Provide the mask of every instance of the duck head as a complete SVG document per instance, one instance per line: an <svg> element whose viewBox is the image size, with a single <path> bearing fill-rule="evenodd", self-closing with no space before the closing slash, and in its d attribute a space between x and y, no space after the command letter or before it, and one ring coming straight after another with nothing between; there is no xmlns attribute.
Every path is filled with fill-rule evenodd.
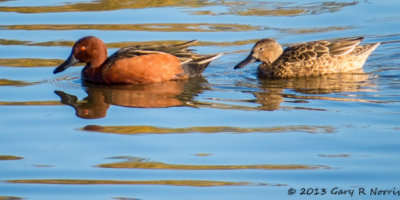
<svg viewBox="0 0 400 200"><path fill-rule="evenodd" d="M100 67L103 62L107 59L107 50L105 44L99 38L92 36L88 36L80 39L73 45L72 51L69 57L60 65L52 72L55 74L63 71L69 67L77 63L86 63L88 67L95 68Z"/></svg>
<svg viewBox="0 0 400 200"><path fill-rule="evenodd" d="M246 58L235 66L234 69L237 69L245 67L245 66L254 62L257 61L265 63L271 64L276 60L279 58L283 51L283 50L280 44L273 39L267 38L268 39L264 39L260 40L255 44L250 53Z"/></svg>

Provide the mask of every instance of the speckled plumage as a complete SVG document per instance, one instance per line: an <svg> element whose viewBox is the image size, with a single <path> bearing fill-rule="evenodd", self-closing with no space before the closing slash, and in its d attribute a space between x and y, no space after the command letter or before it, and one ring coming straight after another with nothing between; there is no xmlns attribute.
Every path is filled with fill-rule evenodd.
<svg viewBox="0 0 400 200"><path fill-rule="evenodd" d="M360 71L371 52L377 48L380 43L369 44L365 45L358 45L364 38L357 38L353 39L344 39L332 41L325 40L294 44L283 50L281 46L273 39L263 39L257 42L253 48L249 56L244 60L235 66L235 69L241 68L250 63L255 61L259 61L263 62L259 66L257 72L259 76L273 78L284 78L304 76L311 76L335 73L343 73L356 71Z"/></svg>

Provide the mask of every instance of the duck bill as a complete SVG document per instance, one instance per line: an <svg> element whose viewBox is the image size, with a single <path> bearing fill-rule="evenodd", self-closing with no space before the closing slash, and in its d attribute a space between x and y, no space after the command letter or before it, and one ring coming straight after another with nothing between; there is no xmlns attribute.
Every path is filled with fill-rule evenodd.
<svg viewBox="0 0 400 200"><path fill-rule="evenodd" d="M74 56L75 55L71 54L66 61L65 61L54 70L53 73L55 74L63 71L69 67L79 62Z"/></svg>
<svg viewBox="0 0 400 200"><path fill-rule="evenodd" d="M235 66L234 69L237 69L245 67L245 66L254 62L258 60L252 56L252 54L249 55L249 56Z"/></svg>

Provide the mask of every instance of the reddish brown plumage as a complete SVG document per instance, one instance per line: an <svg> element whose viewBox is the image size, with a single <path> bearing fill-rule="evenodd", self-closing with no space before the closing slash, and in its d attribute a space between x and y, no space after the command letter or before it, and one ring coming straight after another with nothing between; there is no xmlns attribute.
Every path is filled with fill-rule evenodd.
<svg viewBox="0 0 400 200"><path fill-rule="evenodd" d="M111 67L103 69L95 70L91 73L88 68L84 69L82 75L85 80L92 82L103 83L107 84L120 83L129 83L133 84L146 83L160 82L164 81L177 79L177 75L183 72L180 61L174 56L170 54L162 53L153 53L155 54L142 55L129 58L118 59L114 61L113 65Z"/></svg>
<svg viewBox="0 0 400 200"><path fill-rule="evenodd" d="M176 55L185 55L180 59L176 56L165 52L159 51L157 47L154 50L149 47L142 49L138 46L126 47L121 49L107 58L107 50L105 44L99 39L92 36L88 36L77 41L73 46L71 54L68 59L54 70L54 74L60 72L74 64L80 62L87 63L82 72L82 78L87 81L96 83L111 84L125 83L129 84L152 83L186 78L199 75L211 61L219 57L221 54L205 56L192 53L186 49L193 41L179 45L171 46L171 53L176 53ZM186 65L183 67L181 62L183 59ZM168 50L168 46L163 46L160 47Z"/></svg>

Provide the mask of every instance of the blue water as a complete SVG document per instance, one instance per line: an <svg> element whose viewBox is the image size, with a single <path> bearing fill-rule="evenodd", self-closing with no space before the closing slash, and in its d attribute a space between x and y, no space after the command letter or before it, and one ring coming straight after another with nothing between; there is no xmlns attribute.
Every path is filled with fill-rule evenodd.
<svg viewBox="0 0 400 200"><path fill-rule="evenodd" d="M352 2L294 1L181 1L149 2L128 0L122 1L18 1L0 1L0 199L144 199L399 199L400 108L400 52L399 1L356 1ZM212 63L203 74L203 78L163 86L113 88L81 83L79 66L71 68L61 74L53 75L52 70L70 54L72 42L86 35L95 35L110 46L109 54L127 42L183 41L197 39L200 45L192 47L199 53L208 54L222 52L226 54ZM341 75L299 80L258 80L255 74L257 63L240 70L233 70L233 66L246 56L256 40L267 37L275 38L283 45L298 42L356 36L365 36L364 43L382 42L370 56L364 67L366 74ZM349 194L338 195L335 187L344 190L354 190L353 197ZM104 24L122 25L116 30L104 30ZM372 194L375 187L379 190L394 190L389 194ZM288 195L290 188L296 189L296 194ZM65 103L67 97L77 101ZM85 30L84 25L97 25ZM141 25L132 30L129 25ZM359 193L364 188L367 194ZM301 195L303 187L306 194Z"/></svg>

